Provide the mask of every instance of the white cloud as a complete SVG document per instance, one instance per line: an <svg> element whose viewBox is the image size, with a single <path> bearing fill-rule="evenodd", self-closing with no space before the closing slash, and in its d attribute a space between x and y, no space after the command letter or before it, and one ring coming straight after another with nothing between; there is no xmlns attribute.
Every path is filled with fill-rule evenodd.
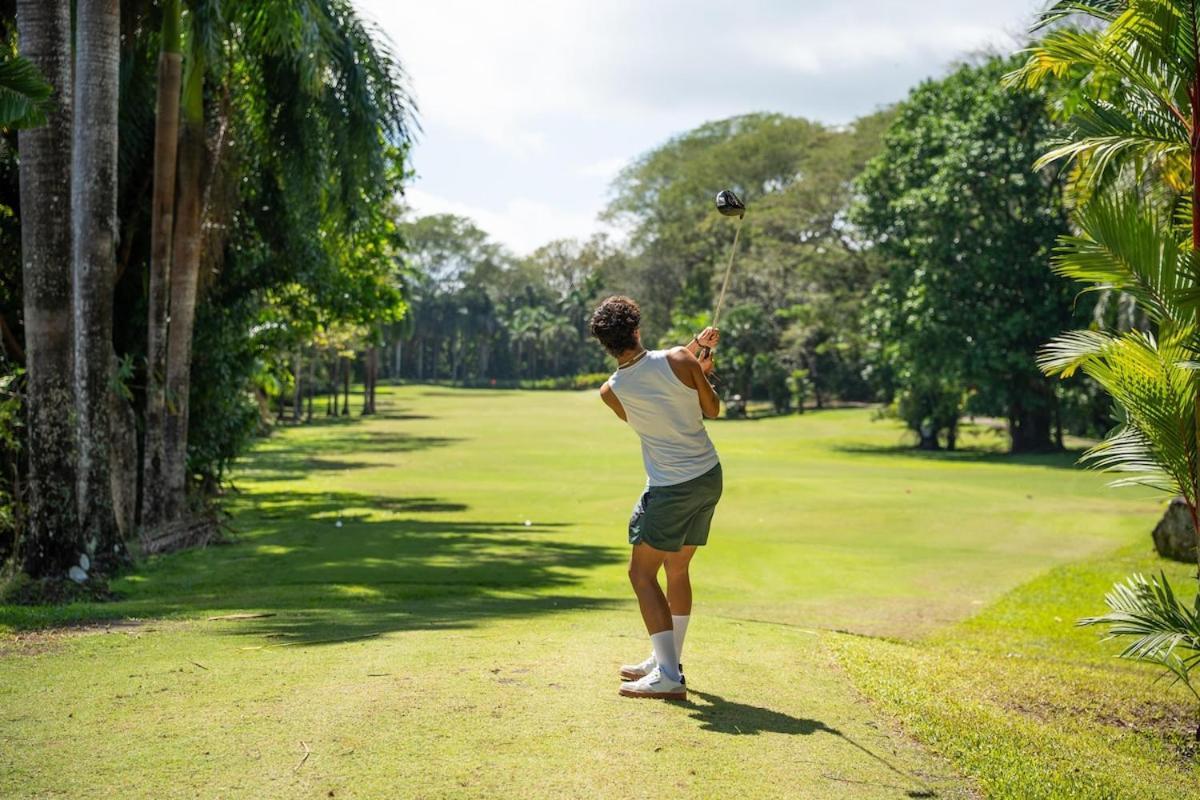
<svg viewBox="0 0 1200 800"><path fill-rule="evenodd" d="M626 156L618 156L594 161L579 167L576 171L580 176L599 178L610 180L631 160Z"/></svg>
<svg viewBox="0 0 1200 800"><path fill-rule="evenodd" d="M470 218L493 238L503 243L518 255L526 255L552 239L565 238L585 239L602 227L593 214L566 212L545 203L522 197L509 198L499 207L491 206L483 207L447 198L413 187L405 191L406 201L418 215L446 213Z"/></svg>
<svg viewBox="0 0 1200 800"><path fill-rule="evenodd" d="M425 132L413 152L420 180L409 194L436 209L469 215L516 251L527 251L551 238L586 235L597 228L596 215L605 203L608 185L622 165L671 136L708 120L754 111L778 111L839 124L901 98L910 86L942 71L956 57L991 47L1010 47L1044 0L737 0L453 0L353 0L389 34L411 78Z"/></svg>
<svg viewBox="0 0 1200 800"><path fill-rule="evenodd" d="M803 75L819 75L891 62L923 59L932 66L939 66L965 53L991 46L1012 47L1012 39L1005 32L987 24L923 19L919 26L898 30L895 26L868 22L817 29L810 25L772 27L745 31L737 37L745 58L754 60L767 67L774 65Z"/></svg>

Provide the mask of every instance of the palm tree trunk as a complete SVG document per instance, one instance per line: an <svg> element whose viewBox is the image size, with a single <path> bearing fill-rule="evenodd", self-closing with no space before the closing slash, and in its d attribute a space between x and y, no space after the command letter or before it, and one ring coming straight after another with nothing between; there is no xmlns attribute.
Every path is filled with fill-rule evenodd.
<svg viewBox="0 0 1200 800"><path fill-rule="evenodd" d="M203 102L203 65L198 48L193 47L183 91L177 179L176 220L170 281L170 317L167 346L167 407L164 449L167 500L166 509L167 519L174 520L183 515L187 506L187 459L188 419L193 332L201 250L202 187L205 153Z"/></svg>
<svg viewBox="0 0 1200 800"><path fill-rule="evenodd" d="M151 232L151 243L148 296L147 359L145 433L142 479L142 526L148 528L157 527L167 520L167 488L165 474L165 433L168 315L168 295L174 216L177 147L179 136L179 109L181 85L182 59L180 44L180 0L165 0L161 50L159 54Z"/></svg>
<svg viewBox="0 0 1200 800"><path fill-rule="evenodd" d="M113 285L116 267L118 102L120 39L118 0L76 0L76 83L77 105L73 127L72 202L75 342L74 372L78 446L78 500L81 528L87 548L101 565L108 566L126 561L127 555L117 529L110 482L109 446L111 435L109 394L113 384Z"/></svg>
<svg viewBox="0 0 1200 800"><path fill-rule="evenodd" d="M1192 194L1192 251L1200 250L1200 47L1196 48L1195 57L1189 94L1191 108L1190 155ZM1197 561L1200 566L1200 511L1195 503L1200 502L1200 464L1193 464L1191 472L1192 487L1191 496L1187 498L1193 524L1196 546ZM1194 435L1200 439L1200 393L1193 400L1194 407L1193 416ZM1191 9L1191 18L1192 30L1196 32L1198 23L1195 5ZM1200 726L1196 732L1196 738L1200 741Z"/></svg>
<svg viewBox="0 0 1200 800"><path fill-rule="evenodd" d="M54 104L45 126L19 132L22 271L27 380L28 446L29 466L27 520L17 553L22 570L34 576L63 575L78 560L83 547L78 527L73 431L72 356L71 294L72 266L71 226L63 222L69 218L71 174L72 101L70 8L68 0L18 0L17 17L21 54L32 62L55 88Z"/></svg>

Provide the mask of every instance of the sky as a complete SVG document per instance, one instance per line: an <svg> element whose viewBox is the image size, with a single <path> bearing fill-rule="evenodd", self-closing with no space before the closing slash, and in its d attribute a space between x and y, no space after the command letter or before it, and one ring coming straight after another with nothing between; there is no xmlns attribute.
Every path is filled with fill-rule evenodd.
<svg viewBox="0 0 1200 800"><path fill-rule="evenodd" d="M404 194L418 214L451 213L467 216L520 256L555 238L585 238L604 227L596 217L609 200L611 181L622 166L674 136L707 121L758 111L781 112L838 125L901 99L919 81L942 74L958 59L990 49L1013 50L1044 0L574 0L355 0L356 7L387 34L409 77L421 128L413 153L414 180Z"/></svg>

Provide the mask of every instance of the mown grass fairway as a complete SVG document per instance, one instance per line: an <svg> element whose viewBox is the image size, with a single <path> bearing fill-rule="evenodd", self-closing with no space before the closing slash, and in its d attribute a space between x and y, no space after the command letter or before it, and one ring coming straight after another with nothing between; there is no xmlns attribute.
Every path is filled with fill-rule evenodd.
<svg viewBox="0 0 1200 800"><path fill-rule="evenodd" d="M1125 746L1120 737L1159 742L1133 731L1106 732L1108 701L1187 717L1173 698L1140 690L1152 673L1108 661L1093 632L1069 627L1079 613L1101 610L1101 591L1133 563L1155 569L1146 532L1161 507L1148 493L1105 490L1103 477L1071 468L1071 455L1015 460L979 452L932 457L899 451L900 428L859 409L711 426L727 475L711 543L695 563L696 606L684 657L694 698L687 705L625 700L617 697L616 665L646 655L647 641L625 580L624 523L643 481L636 438L589 393L518 393L407 387L380 392L381 415L280 431L244 461L232 500L237 543L152 561L116 583L117 603L0 611L0 795L26 797L887 797L1038 796L989 779L982 746L1020 773L1029 714L1042 723L1087 698L1100 733L1077 743L1080 758L1101 757L1114 741L1123 759L1112 770L1147 769L1147 794L1195 784L1195 769L1167 745ZM1059 688L1037 708L980 706L1005 680L1031 694L1040 681ZM140 623L43 632L40 625L127 617ZM1040 577L1055 565L1088 562L1059 582ZM1061 650L1078 662L1064 684L1052 657ZM210 621L208 617L255 611L274 616ZM955 759L944 760L911 733ZM1091 680L1108 688L1092 698Z"/></svg>

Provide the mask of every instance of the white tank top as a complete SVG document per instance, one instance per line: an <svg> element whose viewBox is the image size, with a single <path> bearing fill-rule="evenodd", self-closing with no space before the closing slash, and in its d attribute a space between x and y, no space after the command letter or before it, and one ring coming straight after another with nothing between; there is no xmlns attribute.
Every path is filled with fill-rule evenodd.
<svg viewBox="0 0 1200 800"><path fill-rule="evenodd" d="M704 427L697 391L684 385L674 373L668 361L668 350L649 351L637 362L613 373L608 382L624 409L628 423L640 437L648 486L668 486L688 481L706 473L718 463L718 455Z"/></svg>

